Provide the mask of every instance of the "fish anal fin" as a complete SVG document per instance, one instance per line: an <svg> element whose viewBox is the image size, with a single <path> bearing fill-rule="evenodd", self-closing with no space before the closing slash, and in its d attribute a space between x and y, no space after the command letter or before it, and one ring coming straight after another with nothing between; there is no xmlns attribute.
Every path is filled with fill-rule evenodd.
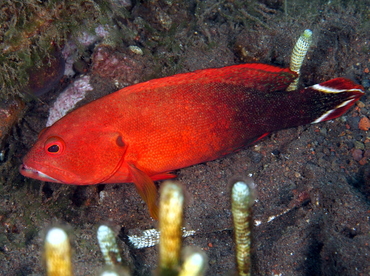
<svg viewBox="0 0 370 276"><path fill-rule="evenodd" d="M252 139L251 140L248 144L249 145L253 144L257 142L270 134L270 132L266 132L268 133L265 133L256 138Z"/></svg>
<svg viewBox="0 0 370 276"><path fill-rule="evenodd" d="M150 178L154 181L169 179L171 179L177 177L177 175L171 172L165 172L167 173L163 173L151 176Z"/></svg>
<svg viewBox="0 0 370 276"><path fill-rule="evenodd" d="M158 216L159 212L157 202L156 204L157 198L157 189L153 181L146 173L139 169L134 165L133 164L129 164L129 169L138 192L148 206L149 212L153 219L158 220Z"/></svg>

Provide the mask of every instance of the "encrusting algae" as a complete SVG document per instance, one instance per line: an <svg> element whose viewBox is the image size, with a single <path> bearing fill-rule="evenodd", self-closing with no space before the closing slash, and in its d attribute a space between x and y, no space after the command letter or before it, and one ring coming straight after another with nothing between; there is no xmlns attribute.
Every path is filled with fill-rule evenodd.
<svg viewBox="0 0 370 276"><path fill-rule="evenodd" d="M1 1L0 8L0 98L6 99L10 97L19 96L23 97L27 94L33 93L32 89L36 82L46 76L46 80L49 75L58 74L59 63L64 63L59 53L68 39L72 39L79 45L78 38L83 32L92 32L99 25L112 24L114 15L125 17L124 8L116 9L112 8L109 1L78 0L48 1L29 0L25 1L17 0L13 1ZM38 73L36 79L29 80L36 69ZM37 87L44 84L38 82Z"/></svg>

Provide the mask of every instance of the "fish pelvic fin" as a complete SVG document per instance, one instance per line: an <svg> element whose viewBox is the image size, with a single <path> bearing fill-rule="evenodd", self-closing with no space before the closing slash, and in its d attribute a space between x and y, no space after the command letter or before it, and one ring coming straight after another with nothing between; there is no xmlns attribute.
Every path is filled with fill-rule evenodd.
<svg viewBox="0 0 370 276"><path fill-rule="evenodd" d="M158 195L157 189L153 181L146 173L139 169L133 164L129 164L129 169L134 183L138 192L142 198L146 203L148 207L149 211L150 214L153 219L158 220L159 212L159 208L156 201L157 201L157 193Z"/></svg>

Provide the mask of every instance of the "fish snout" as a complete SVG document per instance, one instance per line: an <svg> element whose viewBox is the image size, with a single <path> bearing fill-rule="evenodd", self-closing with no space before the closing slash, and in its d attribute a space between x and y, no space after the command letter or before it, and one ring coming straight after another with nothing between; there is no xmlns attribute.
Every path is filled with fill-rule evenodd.
<svg viewBox="0 0 370 276"><path fill-rule="evenodd" d="M43 181L52 182L57 182L57 183L61 182L35 169L24 164L23 164L19 166L19 171L23 176L39 180Z"/></svg>

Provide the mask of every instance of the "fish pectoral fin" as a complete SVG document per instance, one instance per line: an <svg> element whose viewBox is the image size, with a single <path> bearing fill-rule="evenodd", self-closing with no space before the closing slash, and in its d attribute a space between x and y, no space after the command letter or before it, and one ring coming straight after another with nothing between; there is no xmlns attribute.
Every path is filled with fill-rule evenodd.
<svg viewBox="0 0 370 276"><path fill-rule="evenodd" d="M151 215L153 219L158 220L158 216L159 212L158 206L156 202L157 198L157 189L153 181L146 173L139 169L133 164L129 164L129 169L132 175L133 179L134 182L138 192L143 199L146 203L148 207L150 214Z"/></svg>

